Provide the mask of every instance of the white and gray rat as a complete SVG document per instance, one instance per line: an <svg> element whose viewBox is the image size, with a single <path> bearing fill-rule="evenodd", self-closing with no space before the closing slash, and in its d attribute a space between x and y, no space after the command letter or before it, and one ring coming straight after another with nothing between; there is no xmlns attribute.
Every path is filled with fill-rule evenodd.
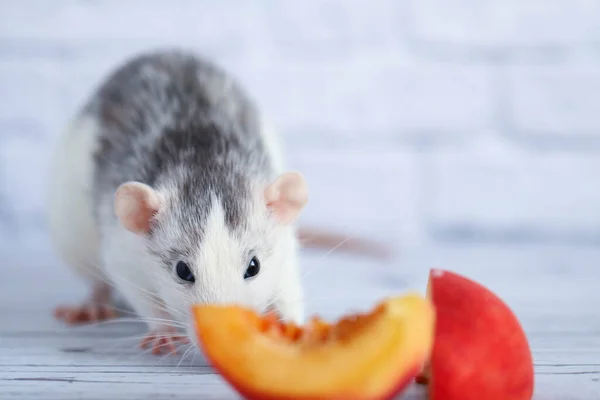
<svg viewBox="0 0 600 400"><path fill-rule="evenodd" d="M307 201L307 186L302 174L284 170L279 141L244 90L221 68L195 55L177 50L159 50L135 56L116 69L101 85L72 121L60 139L51 176L48 224L53 243L65 262L91 285L92 291L89 300L77 307L57 307L55 315L69 323L111 318L111 286L115 286L138 315L148 323L149 331L144 343L172 350L176 337L173 325L185 326L191 336L190 306L194 303L218 303L241 304L262 312L272 307L282 318L300 323L304 320L303 296L298 267L298 241L294 223Z"/></svg>
<svg viewBox="0 0 600 400"><path fill-rule="evenodd" d="M240 85L220 67L196 55L180 50L157 50L132 57L110 74L71 121L59 140L51 173L48 224L53 243L65 262L91 286L91 296L79 306L58 307L54 315L68 323L95 321L113 317L112 296L115 288L148 325L149 331L143 343L157 349L174 350L174 341L184 337L176 335L174 326L186 326L189 337L193 335L189 307L194 303L216 303L241 304L262 312L272 308L284 319L302 323L304 319L303 293L298 266L299 236L314 236L312 247L335 246L343 237L312 230L297 230L294 223L307 202L307 184L300 173L285 170L279 139ZM377 252L376 245L359 241L346 249L369 253Z"/></svg>

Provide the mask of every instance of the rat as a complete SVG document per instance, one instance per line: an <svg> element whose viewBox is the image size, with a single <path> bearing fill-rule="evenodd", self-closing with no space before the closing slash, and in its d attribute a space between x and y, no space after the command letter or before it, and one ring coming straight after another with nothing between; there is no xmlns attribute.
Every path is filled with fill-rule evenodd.
<svg viewBox="0 0 600 400"><path fill-rule="evenodd" d="M260 312L275 311L282 319L301 324L304 320L303 290L299 270L299 239L303 234L295 224L308 201L308 184L301 173L286 169L279 137L250 96L232 75L216 64L194 53L178 49L161 49L137 54L122 62L95 89L59 137L51 172L48 215L48 225L52 243L66 265L90 286L90 295L79 304L55 307L55 317L69 324L97 321L116 317L111 304L116 290L148 326L147 335L140 341L143 347L150 346L154 352L175 351L176 342L195 337L190 308L195 303L238 304ZM317 241L309 244L314 247L331 245L332 237L306 228L304 235L317 234ZM175 327L185 327L183 333Z"/></svg>

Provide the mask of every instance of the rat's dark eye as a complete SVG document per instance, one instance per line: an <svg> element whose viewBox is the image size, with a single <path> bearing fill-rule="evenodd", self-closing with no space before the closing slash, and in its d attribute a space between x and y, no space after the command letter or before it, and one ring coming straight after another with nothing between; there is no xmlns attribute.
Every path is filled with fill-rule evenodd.
<svg viewBox="0 0 600 400"><path fill-rule="evenodd" d="M179 278L185 281L190 282L195 282L195 278L189 267L185 262L181 261L179 261L176 266L176 272Z"/></svg>
<svg viewBox="0 0 600 400"><path fill-rule="evenodd" d="M248 265L244 275L244 279L248 279L253 277L257 275L259 273L260 269L260 264L257 258L253 257Z"/></svg>

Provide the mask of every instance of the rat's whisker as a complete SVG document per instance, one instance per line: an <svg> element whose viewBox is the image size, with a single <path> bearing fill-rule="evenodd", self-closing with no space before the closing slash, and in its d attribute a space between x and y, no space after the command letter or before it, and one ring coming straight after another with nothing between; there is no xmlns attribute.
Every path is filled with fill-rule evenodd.
<svg viewBox="0 0 600 400"><path fill-rule="evenodd" d="M278 301L283 300L290 304L303 303L308 303L316 301L330 300L341 299L347 300L349 296L338 295L340 296L330 296L308 297L303 297L295 299L281 298L277 298L271 301L267 302L265 308L271 307L275 305Z"/></svg>
<svg viewBox="0 0 600 400"><path fill-rule="evenodd" d="M138 350L134 344L135 343L140 341L147 336L146 335L135 335L123 337L112 337L101 339L94 339L94 343L90 345L85 345L84 347L92 349L97 352L101 354L105 354L105 353L118 348L123 345L127 343L127 348L131 350ZM127 354L119 353L118 356L121 357ZM131 355L139 354L137 351L133 351L136 353ZM100 345L102 346L100 348L96 347Z"/></svg>
<svg viewBox="0 0 600 400"><path fill-rule="evenodd" d="M157 299L155 294L144 288L143 288L134 282L121 277L112 277L118 279L118 282L112 282L114 281L108 279L100 274L92 270L90 270L87 272L100 281L110 286L118 291L120 286L116 283L120 282L126 285L128 285L139 291L140 293L144 295L146 300L152 303L157 309L162 310L168 313L173 313L185 316L181 311L173 309L167 306ZM97 263L92 261L93 260L88 260L88 263L93 266L95 270L101 270L101 266Z"/></svg>
<svg viewBox="0 0 600 400"><path fill-rule="evenodd" d="M138 343L142 340L147 337L147 334L139 334L141 335L136 335L124 337L120 337L108 339L102 339L96 342L102 343L105 342L111 342L111 346L101 348L104 350L108 349L111 350L117 347L126 342L131 342L132 347L131 345L130 349L137 350L137 346L136 343Z"/></svg>
<svg viewBox="0 0 600 400"><path fill-rule="evenodd" d="M167 346L176 345L173 343L168 342L166 343L162 343L158 345L153 344L149 344L149 349L146 349L141 352L135 354L144 355L145 355L154 351L158 348L167 347ZM176 354L177 350L176 348L176 350L168 352L168 353L163 355L159 358L161 361L165 358L172 355ZM163 339L170 338L173 336L179 336L177 335L170 334L168 335L157 335L156 338Z"/></svg>
<svg viewBox="0 0 600 400"><path fill-rule="evenodd" d="M181 357L181 358L176 367L176 369L180 367L181 364L185 359L189 353L195 349L196 348L192 345L189 345L186 351L185 351Z"/></svg>
<svg viewBox="0 0 600 400"><path fill-rule="evenodd" d="M113 320L105 321L101 321L97 324L91 326L101 326L105 324L128 323L151 323L153 322L158 323L165 324L169 326L181 328L185 328L187 325L178 321L170 319L159 318L145 317L137 317L133 318L118 318Z"/></svg>
<svg viewBox="0 0 600 400"><path fill-rule="evenodd" d="M126 341L134 341L129 349L132 350L132 353L126 354L121 353L118 355L119 359L127 359L129 360L133 358L142 356L154 351L155 348L159 348L171 345L168 343L164 343L157 345L149 344L149 348L141 351L138 350L139 345L134 345L135 342L139 342L147 337L147 334L144 335L141 335L117 339L118 343L113 343L105 349L112 350L118 347ZM157 359L162 360L166 357L173 355L175 353L172 351ZM156 336L159 338L164 338L170 335L165 335L163 336Z"/></svg>
<svg viewBox="0 0 600 400"><path fill-rule="evenodd" d="M194 365L195 360L196 358L200 353L201 352L197 351L193 353L193 356L191 361L190 364ZM195 347L197 346L193 343L190 344L190 345Z"/></svg>
<svg viewBox="0 0 600 400"><path fill-rule="evenodd" d="M149 301L158 311L163 311L168 314L172 314L179 315L185 318L185 315L179 310L174 309L174 308L167 305L159 299L157 299L156 295L152 293L148 290L141 287L135 283L125 279L119 278L121 282L132 287L137 290L139 290L140 294L145 295L145 299Z"/></svg>
<svg viewBox="0 0 600 400"><path fill-rule="evenodd" d="M141 317L137 318L119 318L111 319L100 321L91 322L84 325L79 325L71 326L69 330L78 331L85 331L86 329L90 329L102 327L110 325L114 325L132 323L136 323L145 324L153 322L168 324L174 327L178 327L182 328L186 325L175 321L164 319L144 318Z"/></svg>
<svg viewBox="0 0 600 400"><path fill-rule="evenodd" d="M357 237L355 236L349 236L342 240L323 255L319 258L320 261L324 259L340 248L345 244L350 241L355 239Z"/></svg>
<svg viewBox="0 0 600 400"><path fill-rule="evenodd" d="M317 260L321 261L327 257L342 246L349 241L357 237L355 236L349 236L342 240L335 246L329 250ZM323 266L317 265L306 271L302 276L301 274L301 279L305 279L312 273L317 270ZM276 299L280 299L283 293L284 289L279 289L275 292L274 296Z"/></svg>

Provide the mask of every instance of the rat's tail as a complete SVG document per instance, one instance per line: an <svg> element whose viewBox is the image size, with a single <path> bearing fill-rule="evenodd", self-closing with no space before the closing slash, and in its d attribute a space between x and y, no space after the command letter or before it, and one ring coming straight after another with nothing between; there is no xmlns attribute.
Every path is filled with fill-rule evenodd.
<svg viewBox="0 0 600 400"><path fill-rule="evenodd" d="M373 256L379 258L387 259L391 257L391 249L383 244L363 238L356 238L345 234L322 230L305 226L300 226L297 232L301 244L303 248L317 248L331 250L333 249L351 253Z"/></svg>

